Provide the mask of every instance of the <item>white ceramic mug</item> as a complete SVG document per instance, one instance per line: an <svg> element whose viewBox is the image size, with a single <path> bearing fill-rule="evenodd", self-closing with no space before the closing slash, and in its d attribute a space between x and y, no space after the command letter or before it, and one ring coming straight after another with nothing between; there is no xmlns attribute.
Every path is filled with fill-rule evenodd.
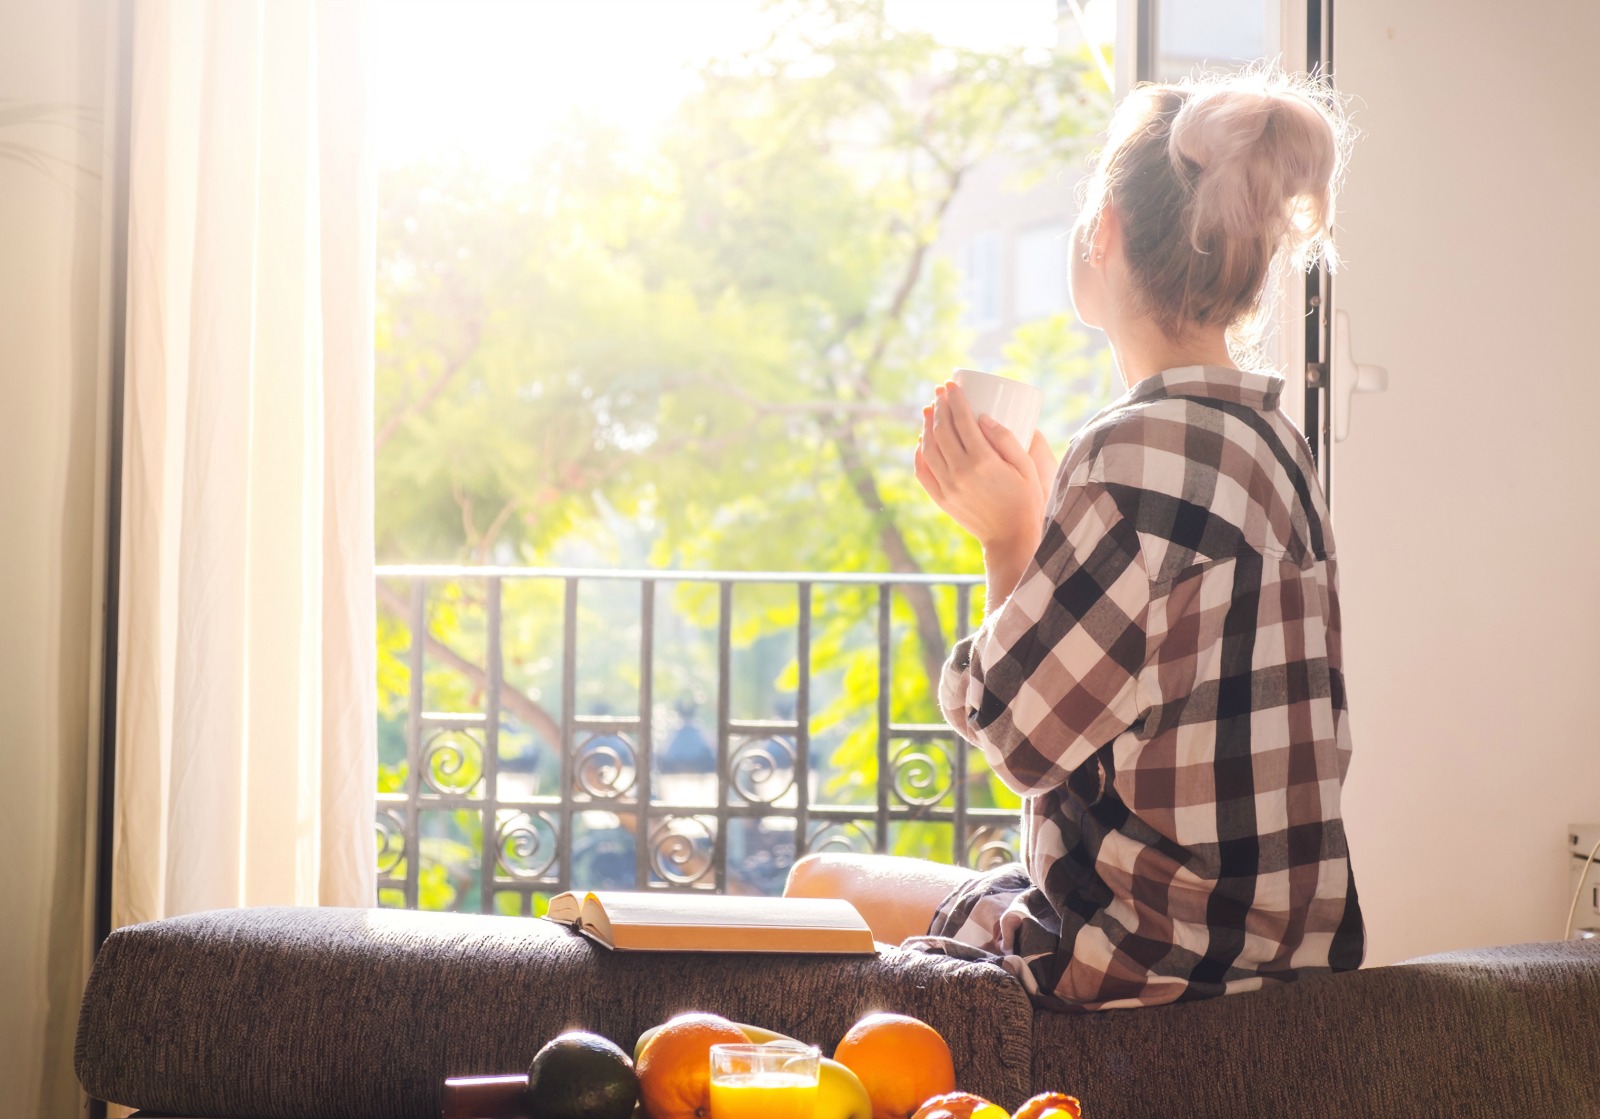
<svg viewBox="0 0 1600 1119"><path fill-rule="evenodd" d="M1029 446L1041 413L1043 393L1038 387L1016 380L971 369L959 368L953 372L952 378L965 394L975 413L989 415L1013 434L1025 450Z"/></svg>

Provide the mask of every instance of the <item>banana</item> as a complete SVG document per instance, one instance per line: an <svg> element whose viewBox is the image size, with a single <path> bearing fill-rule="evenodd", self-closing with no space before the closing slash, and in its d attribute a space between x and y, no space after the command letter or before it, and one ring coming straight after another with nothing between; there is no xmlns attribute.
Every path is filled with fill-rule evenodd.
<svg viewBox="0 0 1600 1119"><path fill-rule="evenodd" d="M825 1058L819 1062L819 1091L814 1115L816 1119L872 1119L872 1102L859 1078L852 1070L836 1061Z"/></svg>
<svg viewBox="0 0 1600 1119"><path fill-rule="evenodd" d="M871 1100L860 1080L852 1070L832 1059L822 1058L819 1062L819 1087L816 1107L814 1113L815 1119L872 1119ZM760 1044L783 1041L798 1043L795 1039L772 1030L743 1023L734 1023L753 1044ZM649 1041L662 1026L655 1026L641 1034L634 1047L635 1062Z"/></svg>
<svg viewBox="0 0 1600 1119"><path fill-rule="evenodd" d="M642 1052L648 1042L662 1027L664 1024L652 1027L643 1032L636 1041L632 1055L636 1065Z"/></svg>
<svg viewBox="0 0 1600 1119"><path fill-rule="evenodd" d="M768 1029L743 1023L734 1023L743 1032L752 1044L765 1044L773 1042L788 1042L794 1044L803 1044L796 1039Z"/></svg>
<svg viewBox="0 0 1600 1119"><path fill-rule="evenodd" d="M734 1023L746 1036L751 1043L760 1044L776 1041L785 1041L800 1044L796 1039L767 1029L742 1023ZM636 1063L646 1045L666 1023L648 1029L640 1035L634 1046L633 1057Z"/></svg>

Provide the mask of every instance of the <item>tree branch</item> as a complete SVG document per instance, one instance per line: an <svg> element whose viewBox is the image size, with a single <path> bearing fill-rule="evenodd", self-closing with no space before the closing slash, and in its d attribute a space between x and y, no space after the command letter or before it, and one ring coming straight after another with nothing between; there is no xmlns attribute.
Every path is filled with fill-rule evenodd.
<svg viewBox="0 0 1600 1119"><path fill-rule="evenodd" d="M920 574L924 569L916 561L902 533L883 500L853 431L844 426L831 433L848 481L864 508L875 518L879 544L887 557L891 571ZM900 586L899 591L911 607L915 618L923 668L929 682L931 695L937 696L946 651L944 635L930 587L918 584Z"/></svg>
<svg viewBox="0 0 1600 1119"><path fill-rule="evenodd" d="M438 373L419 395L409 401L383 423L374 437L374 453L380 451L406 421L419 414L431 405L466 364L475 351L481 339L481 324L476 318L469 323L469 338L459 354Z"/></svg>
<svg viewBox="0 0 1600 1119"><path fill-rule="evenodd" d="M545 708L502 680L499 699L501 709L511 714L533 730L558 751L566 749L560 725ZM426 655L445 664L466 676L481 690L487 691L489 684L487 672L429 633L425 626L422 636ZM401 618L409 618L410 606L406 598L380 581L377 587L377 598L390 612Z"/></svg>
<svg viewBox="0 0 1600 1119"><path fill-rule="evenodd" d="M926 237L918 237L893 297L885 313L883 326L868 358L861 364L857 390L864 396L870 395L870 375L881 363L893 333L892 328L900 325L908 302L921 275L924 262L933 243ZM934 209L930 224L935 229L949 209L963 181L966 167L953 169L947 176L945 192Z"/></svg>
<svg viewBox="0 0 1600 1119"><path fill-rule="evenodd" d="M482 534L471 546L480 564L489 564L489 554L510 516L522 504L516 496L507 501Z"/></svg>

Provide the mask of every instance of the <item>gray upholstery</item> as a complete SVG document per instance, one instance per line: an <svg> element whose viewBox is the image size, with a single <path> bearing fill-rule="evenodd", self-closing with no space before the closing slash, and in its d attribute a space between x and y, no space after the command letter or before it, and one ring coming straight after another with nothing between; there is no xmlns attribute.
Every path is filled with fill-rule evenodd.
<svg viewBox="0 0 1600 1119"><path fill-rule="evenodd" d="M85 995L78 1038L77 1073L91 1096L160 1112L248 1119L432 1119L445 1076L520 1071L543 1042L566 1027L588 1027L629 1047L641 1030L685 1009L707 1009L829 1046L865 1011L888 1008L927 1019L953 1044L960 1085L1012 1108L1035 1089L1056 1088L1081 1096L1090 1119L1259 1119L1302 1116L1362 1116L1561 1119L1600 1116L1600 942L1537 944L1458 953L1193 1004L1087 1015L1034 1012L1017 984L997 968L891 949L877 959L610 954L545 921L376 910L258 909L207 913L121 929L100 952Z"/></svg>
<svg viewBox="0 0 1600 1119"><path fill-rule="evenodd" d="M1542 1119L1594 1119L1600 1108L1600 942L1554 942L1445 954L1394 966L1310 979L1282 988L1182 1005L1072 1017L1040 1013L1034 1022L1035 1080L1078 1092L1091 1119L1141 1119L1152 1116L1272 1118L1299 1116L1401 1116L1419 1119L1505 1119L1511 1115Z"/></svg>
<svg viewBox="0 0 1600 1119"><path fill-rule="evenodd" d="M1019 987L999 968L890 949L878 958L609 953L547 921L376 910L267 908L210 912L121 929L101 949L85 993L76 1054L77 1073L90 1096L155 1111L259 1119L437 1119L445 1076L523 1071L540 1045L567 1027L589 1028L630 1048L640 1031L686 1009L709 1010L831 1047L856 1019L874 1009L891 1009L923 1018L953 1040L961 1083L1004 1100L1026 1097L1031 1069L1030 1005Z"/></svg>

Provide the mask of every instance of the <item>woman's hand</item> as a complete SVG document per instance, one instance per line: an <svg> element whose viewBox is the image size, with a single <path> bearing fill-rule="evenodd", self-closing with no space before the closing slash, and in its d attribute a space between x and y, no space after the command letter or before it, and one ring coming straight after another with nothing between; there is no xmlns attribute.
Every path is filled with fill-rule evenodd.
<svg viewBox="0 0 1600 1119"><path fill-rule="evenodd" d="M1041 496L1041 509L1047 504L1054 485L1059 465L1058 461L1041 434L1035 429L1028 450L1028 455L1034 466ZM1001 428L1009 437L1010 433L1007 429Z"/></svg>
<svg viewBox="0 0 1600 1119"><path fill-rule="evenodd" d="M1010 431L987 416L976 417L963 391L952 381L936 389L934 404L924 409L924 422L915 457L917 479L938 506L981 541L987 557L994 553L1025 562L1036 548L1040 537L1044 505L1054 480L1055 459L1037 431L1026 451Z"/></svg>

